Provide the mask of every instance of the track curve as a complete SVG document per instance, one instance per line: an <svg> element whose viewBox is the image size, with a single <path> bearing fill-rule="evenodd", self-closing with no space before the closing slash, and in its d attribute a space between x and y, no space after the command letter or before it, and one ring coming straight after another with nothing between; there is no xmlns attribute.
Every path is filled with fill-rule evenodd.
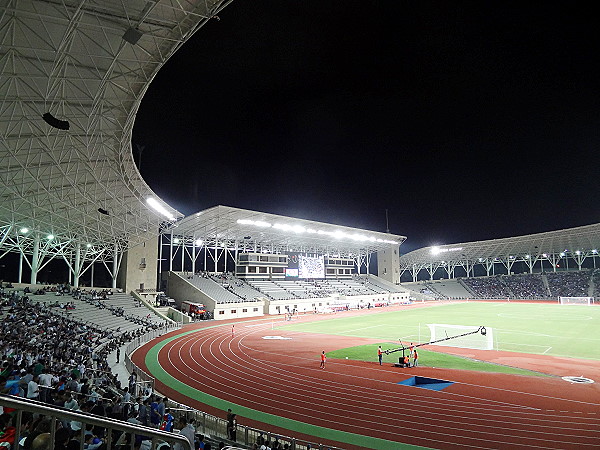
<svg viewBox="0 0 600 450"><path fill-rule="evenodd" d="M133 354L134 362L157 377L157 390L176 400L220 416L229 406L237 413L241 423L308 440L318 436L320 442L345 448L401 448L413 445L443 449L471 448L476 449L521 448L555 449L598 448L600 441L600 415L596 400L600 398L597 385L573 386L555 378L544 378L427 368L400 369L374 363L339 360L328 361L325 370L320 370L318 356L322 349L327 351L372 342L371 340L273 330L271 317L263 320L235 321L235 336L230 321L207 326L193 325L147 344ZM415 375L451 380L456 383L442 391L434 391L396 384ZM264 339L274 335L285 339ZM318 320L323 318L315 316L304 320Z"/></svg>

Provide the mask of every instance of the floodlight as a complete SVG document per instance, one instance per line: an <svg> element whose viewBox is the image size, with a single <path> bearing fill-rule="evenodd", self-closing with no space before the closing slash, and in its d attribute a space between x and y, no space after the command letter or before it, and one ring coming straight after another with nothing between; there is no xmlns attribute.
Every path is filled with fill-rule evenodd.
<svg viewBox="0 0 600 450"><path fill-rule="evenodd" d="M524 258L529 259L530 257L530 255L528 254L524 256L526 257Z"/></svg>
<svg viewBox="0 0 600 450"><path fill-rule="evenodd" d="M177 244L181 241L180 240L179 238L175 238L173 241L173 243Z"/></svg>
<svg viewBox="0 0 600 450"><path fill-rule="evenodd" d="M148 205L161 214L166 217L170 220L175 220L175 217L165 208L155 199L151 197L149 197L146 201Z"/></svg>
<svg viewBox="0 0 600 450"><path fill-rule="evenodd" d="M592 252L593 254L597 254L598 252L598 250L597 249L593 249Z"/></svg>
<svg viewBox="0 0 600 450"><path fill-rule="evenodd" d="M25 234L29 232L29 229L27 227L23 227L20 229L20 233Z"/></svg>
<svg viewBox="0 0 600 450"><path fill-rule="evenodd" d="M431 248L431 253L434 255L438 255L441 251L441 249L439 247L435 246Z"/></svg>
<svg viewBox="0 0 600 450"><path fill-rule="evenodd" d="M87 243L86 246L87 248L91 248L92 246L92 244L91 243Z"/></svg>
<svg viewBox="0 0 600 450"><path fill-rule="evenodd" d="M203 244L203 240L202 239L198 239L195 241L195 245L197 246L201 246ZM245 238L249 238L251 237L247 237Z"/></svg>
<svg viewBox="0 0 600 450"><path fill-rule="evenodd" d="M47 239L49 240L53 240L55 236L53 234L49 234L48 236L47 234Z"/></svg>
<svg viewBox="0 0 600 450"><path fill-rule="evenodd" d="M578 249L575 253L576 255L580 255L581 253Z"/></svg>
<svg viewBox="0 0 600 450"><path fill-rule="evenodd" d="M564 251L563 253L562 251L559 255L560 257L564 257L565 255Z"/></svg>

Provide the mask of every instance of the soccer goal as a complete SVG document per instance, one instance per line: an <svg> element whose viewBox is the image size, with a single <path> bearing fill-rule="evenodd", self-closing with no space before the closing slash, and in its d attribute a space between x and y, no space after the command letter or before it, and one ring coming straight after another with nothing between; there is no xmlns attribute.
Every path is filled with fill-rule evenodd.
<svg viewBox="0 0 600 450"><path fill-rule="evenodd" d="M590 305L594 303L594 297L564 297L560 296L562 297L558 297L558 300L559 304L564 305Z"/></svg>
<svg viewBox="0 0 600 450"><path fill-rule="evenodd" d="M493 329L485 327L485 334L479 333L475 333L464 336L460 335L476 331L481 328L477 326L468 326L441 324L427 324L431 335L430 342L446 338L452 338L440 342L436 342L435 345L439 345L473 349L488 350L492 350L495 348L494 343ZM456 339L452 337L457 336Z"/></svg>

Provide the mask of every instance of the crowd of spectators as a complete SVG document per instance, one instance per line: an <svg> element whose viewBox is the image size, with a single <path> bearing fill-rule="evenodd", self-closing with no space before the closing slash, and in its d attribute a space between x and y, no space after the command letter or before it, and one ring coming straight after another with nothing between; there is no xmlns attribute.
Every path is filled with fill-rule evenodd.
<svg viewBox="0 0 600 450"><path fill-rule="evenodd" d="M477 298L487 299L504 298L509 298L513 296L508 286L505 284L500 276L493 276L491 277L485 277L465 278L461 280L474 295Z"/></svg>
<svg viewBox="0 0 600 450"><path fill-rule="evenodd" d="M592 278L592 282L594 286L594 296L596 299L600 298L600 269L594 269L593 271Z"/></svg>
<svg viewBox="0 0 600 450"><path fill-rule="evenodd" d="M541 274L519 274L510 276L502 275L498 278L509 288L513 298L526 299L536 299L547 298L547 291L544 285Z"/></svg>
<svg viewBox="0 0 600 450"><path fill-rule="evenodd" d="M211 449L211 442L204 442L204 436L196 435L194 423L170 409L167 398L154 395L145 385L138 383L135 371L123 385L111 369L108 360L109 354L137 336L153 329L154 324L142 326L135 331L121 332L99 328L92 323L73 318L22 291L0 289L0 393L35 400L69 410L122 420L182 434L190 440L193 449L198 448ZM23 412L19 433L21 440L15 444L16 424L11 411L0 406L0 448L23 449L50 448L51 419L47 416ZM84 434L83 448L87 450L107 450L107 430L100 427L65 419L57 421L54 449L79 449L82 430ZM133 448L144 450L152 448L149 437L113 431L112 448L132 449L130 439L134 439ZM78 297L89 302L99 301L93 294L82 293ZM171 448L164 443L156 448L163 450Z"/></svg>
<svg viewBox="0 0 600 450"><path fill-rule="evenodd" d="M561 296L566 297L587 297L589 294L589 289L592 271L588 270L583 270L579 271L551 272L546 274L548 282L548 284L552 297L556 298Z"/></svg>
<svg viewBox="0 0 600 450"><path fill-rule="evenodd" d="M547 272L542 274L499 275L487 277L464 278L460 281L478 298L488 299L503 298L528 299L539 299L556 298L560 296L571 297L588 297L593 271L587 270L576 271ZM547 281L547 288L544 282L544 276ZM599 274L597 280L600 281Z"/></svg>

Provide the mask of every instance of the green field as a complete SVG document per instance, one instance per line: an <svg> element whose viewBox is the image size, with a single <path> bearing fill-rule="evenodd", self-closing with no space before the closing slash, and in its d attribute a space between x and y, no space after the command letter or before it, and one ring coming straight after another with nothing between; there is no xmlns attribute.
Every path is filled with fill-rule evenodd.
<svg viewBox="0 0 600 450"><path fill-rule="evenodd" d="M399 311L376 310L358 317L345 317L344 312L331 316L331 320L302 323L302 319L295 323L284 325L280 328L295 331L372 338L380 341L385 350L384 343L388 343L388 348L393 348L399 340L411 342L429 342L430 334L427 324L439 324L481 326L493 329L495 348L499 350L600 360L600 307L550 304L534 304L510 302L470 302L468 303L437 304L424 308L409 308Z"/></svg>

